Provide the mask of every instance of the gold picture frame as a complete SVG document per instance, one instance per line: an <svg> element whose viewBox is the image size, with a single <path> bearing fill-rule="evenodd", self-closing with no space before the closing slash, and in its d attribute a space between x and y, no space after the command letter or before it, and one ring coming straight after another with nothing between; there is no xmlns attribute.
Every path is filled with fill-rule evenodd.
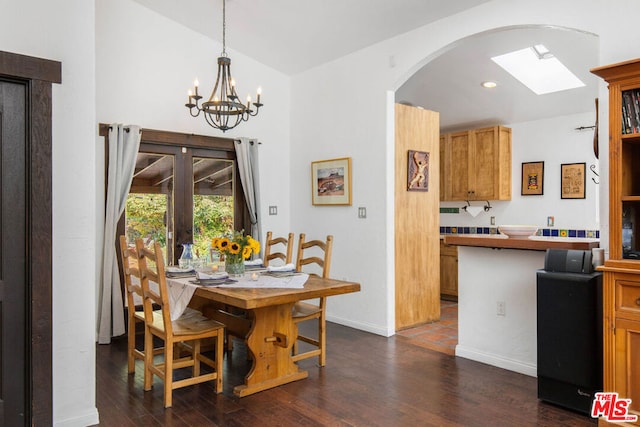
<svg viewBox="0 0 640 427"><path fill-rule="evenodd" d="M561 199L584 199L586 196L585 192L586 182L586 163L581 163L561 164Z"/></svg>
<svg viewBox="0 0 640 427"><path fill-rule="evenodd" d="M544 161L539 161L535 162L528 162L522 163L521 191L521 195L543 195L544 187Z"/></svg>
<svg viewBox="0 0 640 427"><path fill-rule="evenodd" d="M338 158L326 160L316 161L311 163L312 188L312 205L319 206L331 205L335 206L352 204L351 171L351 158Z"/></svg>

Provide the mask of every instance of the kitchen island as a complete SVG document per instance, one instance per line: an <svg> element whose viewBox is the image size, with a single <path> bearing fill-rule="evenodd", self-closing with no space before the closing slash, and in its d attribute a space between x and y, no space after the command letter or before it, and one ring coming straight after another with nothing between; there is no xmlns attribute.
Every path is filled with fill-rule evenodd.
<svg viewBox="0 0 640 427"><path fill-rule="evenodd" d="M589 250L599 245L597 239L553 237L508 238L502 235L444 235L445 243L458 246L458 342L455 355L535 377L537 372L536 303L536 271L543 268L546 249L574 249Z"/></svg>

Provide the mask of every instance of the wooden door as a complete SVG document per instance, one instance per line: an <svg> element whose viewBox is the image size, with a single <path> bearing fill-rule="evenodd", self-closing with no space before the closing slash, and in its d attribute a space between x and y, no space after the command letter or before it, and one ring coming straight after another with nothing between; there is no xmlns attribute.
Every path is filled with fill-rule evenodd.
<svg viewBox="0 0 640 427"><path fill-rule="evenodd" d="M27 279L26 262L27 240L26 221L27 215L26 160L26 94L27 88L24 83L0 81L0 183L0 232L2 248L0 254L0 425L27 425L25 414L27 410L26 394L28 387L26 343L27 329Z"/></svg>
<svg viewBox="0 0 640 427"><path fill-rule="evenodd" d="M450 183L446 183L446 188L450 188L451 193L444 200L473 200L473 189L470 185L470 177L469 173L472 168L469 161L473 160L470 151L470 139L468 131L452 133L448 138L447 163L445 166L447 168L446 175L450 180Z"/></svg>
<svg viewBox="0 0 640 427"><path fill-rule="evenodd" d="M440 192L440 201L447 200L444 195L450 192L446 187L448 180L446 179L447 157L447 135L440 135L439 142L439 147L440 159L439 163L440 167L440 184L439 188Z"/></svg>
<svg viewBox="0 0 640 427"><path fill-rule="evenodd" d="M52 425L52 311L51 307L52 271L52 196L51 189L52 165L51 158L52 136L52 83L61 83L61 62L0 51L0 205L0 241L2 246L0 260L0 425Z"/></svg>
<svg viewBox="0 0 640 427"><path fill-rule="evenodd" d="M402 329L420 324L439 320L440 316L439 189L439 113L412 107L396 104L395 119L395 295L396 329ZM429 161L427 169L428 191L408 191L408 150L429 152Z"/></svg>

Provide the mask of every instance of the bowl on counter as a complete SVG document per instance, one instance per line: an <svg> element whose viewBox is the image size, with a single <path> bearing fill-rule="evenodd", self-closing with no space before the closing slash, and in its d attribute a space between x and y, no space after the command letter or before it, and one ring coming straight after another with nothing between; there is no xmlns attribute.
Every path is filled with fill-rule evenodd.
<svg viewBox="0 0 640 427"><path fill-rule="evenodd" d="M538 226L530 225L502 225L498 227L498 231L503 234L509 237L519 237L524 238L535 235L538 229Z"/></svg>

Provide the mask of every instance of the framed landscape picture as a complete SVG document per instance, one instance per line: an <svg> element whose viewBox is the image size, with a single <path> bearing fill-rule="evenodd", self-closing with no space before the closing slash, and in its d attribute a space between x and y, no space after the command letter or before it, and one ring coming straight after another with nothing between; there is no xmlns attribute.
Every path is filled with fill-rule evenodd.
<svg viewBox="0 0 640 427"><path fill-rule="evenodd" d="M586 163L574 163L570 164L561 164L561 199L585 199L585 190L586 178L585 173L586 167Z"/></svg>
<svg viewBox="0 0 640 427"><path fill-rule="evenodd" d="M538 162L532 162L522 163L521 193L521 195L543 195L544 173L544 164L543 160Z"/></svg>
<svg viewBox="0 0 640 427"><path fill-rule="evenodd" d="M311 166L312 180L312 205L351 205L351 158L338 158L328 160L316 161L312 162Z"/></svg>

